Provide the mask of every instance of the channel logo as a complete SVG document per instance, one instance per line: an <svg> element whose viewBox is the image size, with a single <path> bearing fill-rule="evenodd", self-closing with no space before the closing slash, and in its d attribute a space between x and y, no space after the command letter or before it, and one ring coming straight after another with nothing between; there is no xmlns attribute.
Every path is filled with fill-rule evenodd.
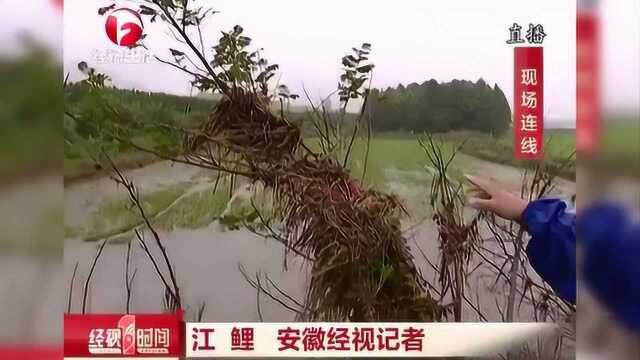
<svg viewBox="0 0 640 360"><path fill-rule="evenodd" d="M131 48L136 46L143 36L144 24L138 12L128 8L117 8L109 13L106 19L105 26L105 31L108 38L115 44L124 47Z"/></svg>
<svg viewBox="0 0 640 360"><path fill-rule="evenodd" d="M128 357L151 356L167 358L178 358L182 352L181 333L182 313L176 314L131 314L115 315L99 314L77 315L66 315L64 321L65 338L64 349L65 358L110 357Z"/></svg>

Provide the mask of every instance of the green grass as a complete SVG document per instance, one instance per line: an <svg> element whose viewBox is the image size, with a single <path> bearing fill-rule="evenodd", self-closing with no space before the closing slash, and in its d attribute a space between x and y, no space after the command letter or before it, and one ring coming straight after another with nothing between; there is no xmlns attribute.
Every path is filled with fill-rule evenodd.
<svg viewBox="0 0 640 360"><path fill-rule="evenodd" d="M378 187L384 188L388 179L389 169L405 172L423 171L428 162L424 152L418 142L418 135L412 135L405 133L385 133L376 135L371 141L365 179L365 183ZM513 154L512 137L509 133L495 139L487 134L472 132L449 132L451 133L435 134L435 138L443 143L443 151L447 157L454 148L463 143L462 153L482 159L519 168L527 163L514 159ZM545 149L545 157L553 161L560 161L564 159L575 150L575 139L573 130L552 130L547 133ZM351 162L349 166L354 176L360 178L363 170L363 162L366 145L364 140L359 139L355 143ZM460 176L464 168L468 166L471 159L462 155L457 157L453 164L452 171L454 176ZM575 168L571 167L564 175L571 178Z"/></svg>
<svg viewBox="0 0 640 360"><path fill-rule="evenodd" d="M128 197L118 196L119 197L105 201L92 216L92 224L89 231L82 237L86 241L94 241L109 237L129 231L143 223L143 220L136 208L132 208L131 203ZM189 185L188 183L174 185L162 190L146 194L141 195L142 206L148 218L152 219L163 210L173 203L185 192Z"/></svg>
<svg viewBox="0 0 640 360"><path fill-rule="evenodd" d="M2 126L0 133L0 182L17 179L27 179L32 176L59 168L62 155L62 132L59 116L63 109L60 99L62 94L60 85L62 81L60 67L44 48L35 48L34 45L25 44L27 52L15 58L0 57L0 99L0 122Z"/></svg>
<svg viewBox="0 0 640 360"><path fill-rule="evenodd" d="M379 190L396 194L403 202L409 211L421 214L428 210L427 197L433 175L428 171L429 163L424 151L418 141L418 137L403 133L376 134L370 141L368 159L365 170L366 139L357 139L354 144L348 167L352 176L358 179L362 179L365 184ZM457 156L449 171L453 177L461 181L463 173L461 169L465 168L469 157ZM444 140L442 150L447 157L453 152L455 144Z"/></svg>
<svg viewBox="0 0 640 360"><path fill-rule="evenodd" d="M99 173L107 173L101 168L97 167L94 161L86 157L80 157L72 159L65 159L64 164L64 179L65 183L73 182L73 181L90 177ZM156 157L150 154L138 152L131 152L118 155L114 160L120 170L139 168L157 161Z"/></svg>
<svg viewBox="0 0 640 360"><path fill-rule="evenodd" d="M158 127L159 123L171 127L192 127L206 119L211 108L215 102L209 99L154 93L150 95L148 93L112 88L103 88L98 91L90 91L88 85L81 83L68 85L64 92L66 111L63 124L64 132L64 175L66 182L93 175L101 171L101 166L97 166L95 159L99 159L103 167L106 162L101 158L103 150L107 152L119 168L124 169L137 167L147 164L154 159L150 154L140 152L133 147L114 139L113 135L126 139L140 146L167 154L175 154L180 150L182 141L181 134Z"/></svg>
<svg viewBox="0 0 640 360"><path fill-rule="evenodd" d="M428 209L426 198L432 176L428 169L428 160L416 137L409 134L388 133L377 135L371 140L364 183L377 189L394 193L400 197L411 212L422 213ZM219 218L229 200L226 186L221 183L217 192L213 192L213 182L201 184L183 183L141 196L145 210L155 226L169 231L178 228L194 229L206 226ZM82 237L86 240L92 241L129 232L143 222L135 209L131 209L128 198L120 196L103 203L93 215L91 229ZM521 165L512 158L510 139L508 136L494 139L487 135L466 132L441 134L436 135L436 139L444 143L442 149L447 157L463 140L467 140L463 149L465 153L492 161L515 166ZM549 144L546 155L559 158L572 150L573 143L570 132L555 133ZM359 139L354 143L353 152L348 167L353 177L361 180L364 170L364 155L366 151L366 140ZM450 168L450 176L461 182L465 173L479 168L473 158L460 153ZM78 229L65 229L67 236L78 234ZM316 140L311 139L307 142L312 148L318 145Z"/></svg>
<svg viewBox="0 0 640 360"><path fill-rule="evenodd" d="M183 228L194 229L206 226L218 218L224 209L229 199L227 192L221 189L214 193L212 188L196 191L185 196L168 211L154 220L154 224L166 230L172 230L176 228Z"/></svg>
<svg viewBox="0 0 640 360"><path fill-rule="evenodd" d="M364 183L376 189L393 193L399 196L411 212L422 213L428 210L427 198L432 178L428 168L430 164L418 141L419 135L398 132L377 134L371 139ZM512 138L509 133L495 139L487 134L466 131L435 134L435 139L441 143L444 156L448 157L464 141L464 146L449 168L449 175L455 180L462 182L464 173L485 172L485 167L473 159L476 158L517 168L526 166L527 162L514 160L512 149ZM558 130L548 132L545 154L552 161L560 161L573 152L575 147L573 131ZM353 177L362 179L366 149L366 140L359 138L355 141L348 167ZM564 178L575 179L575 168L571 167L561 174ZM313 149L318 147L318 140L313 138L306 141ZM487 176L500 176L500 174L483 174Z"/></svg>
<svg viewBox="0 0 640 360"><path fill-rule="evenodd" d="M470 132L453 132L440 135L444 140L456 144L465 143L461 151L466 154L485 160L500 164L516 167L525 167L531 163L530 161L516 159L513 155L513 139L511 131L499 137L493 137L489 134ZM543 150L545 160L558 164L562 162L575 151L575 130L549 130L545 132L545 142ZM575 163L561 171L560 176L573 180L575 179Z"/></svg>
<svg viewBox="0 0 640 360"><path fill-rule="evenodd" d="M365 183L378 187L383 186L389 176L389 170L403 172L416 172L414 171L426 172L426 168L428 161L424 151L418 141L418 137L414 136L394 134L383 134L373 137L369 146L369 152L365 177ZM366 152L366 142L363 140L358 140L354 145L352 160L349 166L354 176L361 177L364 167L364 155ZM436 135L436 139L443 140L443 145L442 150L445 156L449 156L454 150L456 143ZM466 160L459 156L454 163L454 167L463 167Z"/></svg>
<svg viewBox="0 0 640 360"><path fill-rule="evenodd" d="M585 156L581 158L581 165L586 168L590 168L592 172L596 174L621 175L637 179L640 178L640 127L637 119L622 119L606 122L602 130L602 136L601 145L598 152L593 156Z"/></svg>
<svg viewBox="0 0 640 360"><path fill-rule="evenodd" d="M217 192L213 192L213 183L204 186L187 183L181 183L161 190L141 195L143 207L147 216L154 226L169 231L178 228L194 229L206 226L218 218L224 209L229 197L221 186ZM132 230L143 224L143 220L139 213L137 208L132 208L129 199L122 196L105 201L92 216L89 231L81 237L86 241L95 241L106 238L112 238L116 242L130 239L133 234ZM82 234L81 230L66 227L65 236L70 237Z"/></svg>
<svg viewBox="0 0 640 360"><path fill-rule="evenodd" d="M635 157L637 160L640 155L640 127L637 120L628 119L629 120L620 120L606 123L602 135L602 152L611 157L622 157L631 158Z"/></svg>
<svg viewBox="0 0 640 360"><path fill-rule="evenodd" d="M423 150L415 139L407 138L399 138L380 136L372 139L369 147L369 151L364 182L374 187L384 189L386 185L389 171L404 171L409 172L423 169L426 162ZM366 144L364 140L358 140L354 145L351 161L349 166L353 176L361 178L364 170L364 158L366 150Z"/></svg>
<svg viewBox="0 0 640 360"><path fill-rule="evenodd" d="M31 256L52 257L61 256L63 249L63 244L61 240L63 236L64 227L63 225L64 213L61 207L54 206L38 214L34 214L34 219L32 219L31 228L18 234L13 233L0 235L0 253L7 254L18 254Z"/></svg>

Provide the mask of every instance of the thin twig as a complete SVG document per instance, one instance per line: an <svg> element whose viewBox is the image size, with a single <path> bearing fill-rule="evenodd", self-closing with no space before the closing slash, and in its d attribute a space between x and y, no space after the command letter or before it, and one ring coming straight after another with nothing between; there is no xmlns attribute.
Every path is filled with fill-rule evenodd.
<svg viewBox="0 0 640 360"><path fill-rule="evenodd" d="M171 263L169 259L167 251L158 234L148 218L144 209L141 204L138 193L133 184L133 183L127 180L106 152L103 153L105 155L118 177L117 181L124 186L128 193L133 204L137 209L148 229L151 232L157 246L160 250L169 274L173 287L173 291L171 292L178 307L181 307L180 295L175 274Z"/></svg>
<svg viewBox="0 0 640 360"><path fill-rule="evenodd" d="M257 283L256 292L256 303L257 313L260 320L260 322L264 322L264 317L263 319L262 312L260 302L260 297L261 289L262 289L260 277L259 272L256 272L256 279Z"/></svg>
<svg viewBox="0 0 640 360"><path fill-rule="evenodd" d="M164 276L160 270L159 266L155 258L151 253L146 243L142 234L135 228L134 232L138 240L138 242L141 247L145 252L147 256L151 261L156 273L164 285L166 290L169 291L173 298L177 300L177 296L173 292L167 281Z"/></svg>
<svg viewBox="0 0 640 360"><path fill-rule="evenodd" d="M83 292L82 310L82 314L86 314L86 305L89 285L95 269L97 263L109 239L105 239L99 247L96 255L93 260L90 270L85 282Z"/></svg>
<svg viewBox="0 0 640 360"><path fill-rule="evenodd" d="M67 314L71 314L71 310L73 291L76 274L78 268L79 262L76 262L74 268L71 279L70 284L68 295L68 299Z"/></svg>
<svg viewBox="0 0 640 360"><path fill-rule="evenodd" d="M170 13L165 5L159 0L152 0L163 12L165 16L169 21L169 22L179 33L193 52L194 52L199 59L207 70L221 92L230 97L231 97L230 89L226 83L220 80L218 76L209 63L206 59L203 53L199 51L193 43L190 38L182 28L176 21L174 17Z"/></svg>
<svg viewBox="0 0 640 360"><path fill-rule="evenodd" d="M131 286L137 270L136 269L131 277L129 276L131 248L133 247L130 240L127 244L126 258L125 263L125 277L126 299L125 306L126 310L126 314L130 314L130 305L132 289L132 286Z"/></svg>
<svg viewBox="0 0 640 360"><path fill-rule="evenodd" d="M521 254L522 250L522 241L525 229L521 228L514 242L515 252L512 259L512 263L509 276L509 291L507 303L506 319L509 323L514 321L514 314L515 298L517 290L517 275L519 271L520 259Z"/></svg>
<svg viewBox="0 0 640 360"><path fill-rule="evenodd" d="M286 309L295 313L299 315L302 311L301 309L297 309L280 299L267 290L260 286L262 292L274 301L278 303ZM245 268L242 264L238 264L238 269L248 283L255 289L259 287L258 283L250 278L246 272Z"/></svg>

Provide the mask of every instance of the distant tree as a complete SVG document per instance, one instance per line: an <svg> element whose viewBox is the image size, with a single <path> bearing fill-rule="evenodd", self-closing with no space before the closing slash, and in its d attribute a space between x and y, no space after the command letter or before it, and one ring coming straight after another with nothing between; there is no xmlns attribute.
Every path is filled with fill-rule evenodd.
<svg viewBox="0 0 640 360"><path fill-rule="evenodd" d="M374 126L376 130L383 131L399 130L441 132L456 130L473 130L495 134L500 134L508 129L511 121L511 111L502 90L496 85L492 88L481 78L475 82L457 79L447 83L439 83L433 79L426 81L421 84L412 83L407 86L400 84L395 88L388 88L384 90L374 89L372 93L371 107L375 116Z"/></svg>

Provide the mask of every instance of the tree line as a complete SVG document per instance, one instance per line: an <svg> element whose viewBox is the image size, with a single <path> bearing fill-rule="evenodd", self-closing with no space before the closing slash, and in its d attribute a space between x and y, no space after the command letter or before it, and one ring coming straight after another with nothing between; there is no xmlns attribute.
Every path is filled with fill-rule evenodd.
<svg viewBox="0 0 640 360"><path fill-rule="evenodd" d="M511 122L511 110L504 94L497 84L492 88L482 78L475 82L464 80L455 80L445 83L440 83L432 79L421 84L413 83L405 87L401 84L395 88L379 89L372 89L369 99L373 117L373 126L375 131L415 131L444 132L456 130L474 130L497 135L507 130Z"/></svg>

